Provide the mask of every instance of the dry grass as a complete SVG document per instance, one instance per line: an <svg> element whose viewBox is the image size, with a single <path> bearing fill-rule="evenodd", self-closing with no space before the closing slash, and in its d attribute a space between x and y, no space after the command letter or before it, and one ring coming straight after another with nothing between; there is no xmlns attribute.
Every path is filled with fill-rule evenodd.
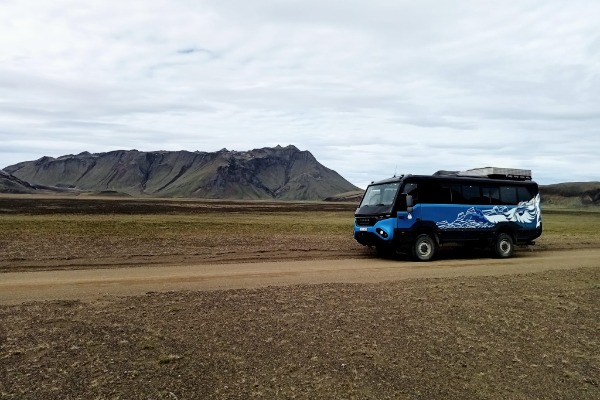
<svg viewBox="0 0 600 400"><path fill-rule="evenodd" d="M347 204L311 203L228 202L178 200L83 199L61 199L49 198L23 205L20 199L0 203L0 230L4 233L0 240L0 269L5 271L32 268L60 268L71 265L81 259L80 266L96 266L100 263L113 264L123 260L133 261L142 257L147 264L149 258L183 256L216 262L235 260L271 258L296 258L314 251L320 257L338 257L345 254L364 254L364 250L352 240L353 207Z"/></svg>
<svg viewBox="0 0 600 400"><path fill-rule="evenodd" d="M0 307L0 361L4 370L0 378L0 397L4 399L75 399L79 398L208 399L294 398L308 399L600 399L600 336L600 269L585 269L499 277L428 279L372 284L331 284L204 292L171 292L97 302L59 301Z"/></svg>
<svg viewBox="0 0 600 400"><path fill-rule="evenodd" d="M150 293L140 297L108 298L96 302L64 301L42 302L0 307L0 398L5 399L240 399L257 398L340 399L600 399L600 324L600 276L597 268L584 269L497 277L409 280L376 284L331 284L225 291ZM351 257L364 251L352 239L353 206L309 203L231 203L105 199L76 200L35 199L28 203L0 200L0 264L5 270L67 265L69 259L82 259L78 267L108 260L170 258L182 254L200 258L217 257L218 263L235 256L258 260L263 253L281 257ZM545 232L539 242L540 249L600 246L600 212L547 210L543 220Z"/></svg>
<svg viewBox="0 0 600 400"><path fill-rule="evenodd" d="M587 209L543 209L543 234L539 242L542 248L558 248L562 249L584 247L600 247L600 213L600 209L596 208L591 208Z"/></svg>
<svg viewBox="0 0 600 400"><path fill-rule="evenodd" d="M107 199L38 198L24 206L24 200L16 198L5 201L0 203L0 250L0 271L30 266L38 268L45 261L93 259L95 264L114 258L128 259L176 256L208 257L215 262L257 257L304 257L312 251L320 257L363 257L367 249L355 243L352 237L354 205L322 203L224 202L189 200ZM547 209L543 215L544 233L537 242L539 249L562 249L576 247L600 247L600 210L567 210Z"/></svg>

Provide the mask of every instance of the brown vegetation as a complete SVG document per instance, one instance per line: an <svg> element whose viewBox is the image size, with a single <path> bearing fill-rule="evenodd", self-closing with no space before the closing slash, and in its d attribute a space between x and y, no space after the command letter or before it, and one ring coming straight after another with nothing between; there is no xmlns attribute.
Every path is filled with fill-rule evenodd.
<svg viewBox="0 0 600 400"><path fill-rule="evenodd" d="M407 280L373 284L345 284L339 283L200 292L169 292L122 298L108 297L93 302L71 301L47 301L0 307L0 398L13 399L142 398L147 399L246 398L465 399L599 399L600 271L597 267L572 270L490 277L467 277ZM262 203L143 200L136 199L32 198L0 197L1 263L4 271L31 269L88 268L101 264L126 265L132 260L141 265L177 257L215 262L318 258L374 257L372 252L352 242L352 205L331 203ZM547 211L544 216L545 233L539 243L540 250L558 247L600 247L599 213L580 211ZM414 268L436 268L436 264L414 264Z"/></svg>

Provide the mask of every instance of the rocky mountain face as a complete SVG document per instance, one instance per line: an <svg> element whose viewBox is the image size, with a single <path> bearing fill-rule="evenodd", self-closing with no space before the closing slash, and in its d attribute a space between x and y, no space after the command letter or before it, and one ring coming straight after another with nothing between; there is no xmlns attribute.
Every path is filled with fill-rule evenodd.
<svg viewBox="0 0 600 400"><path fill-rule="evenodd" d="M13 193L18 194L29 193L33 193L37 190L35 187L27 182L20 179L0 169L0 191L4 193Z"/></svg>
<svg viewBox="0 0 600 400"><path fill-rule="evenodd" d="M42 185L35 185L14 176L0 169L0 193L20 194L45 193L56 193L69 192L71 189L66 189Z"/></svg>
<svg viewBox="0 0 600 400"><path fill-rule="evenodd" d="M333 195L358 189L334 171L320 164L310 152L300 150L293 146L264 148L243 152L223 150L216 152L161 151L153 152L127 151L123 150L93 154L86 152L76 155L67 155L56 158L44 157L37 160L19 163L5 168L5 172L32 184L61 187L100 192L113 191L134 195L148 195L166 197L184 197L246 199L320 200Z"/></svg>

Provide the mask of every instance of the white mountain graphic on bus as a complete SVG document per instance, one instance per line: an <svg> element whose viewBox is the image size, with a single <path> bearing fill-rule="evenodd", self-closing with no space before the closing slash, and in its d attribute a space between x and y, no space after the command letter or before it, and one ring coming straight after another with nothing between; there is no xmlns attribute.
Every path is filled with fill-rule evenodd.
<svg viewBox="0 0 600 400"><path fill-rule="evenodd" d="M516 207L498 206L483 211L474 207L469 208L466 212L460 212L452 223L445 220L437 223L438 228L443 229L490 228L501 222L515 222L523 224L529 224L536 220L536 227L539 227L541 222L540 203L540 199L539 194L527 202L520 202Z"/></svg>

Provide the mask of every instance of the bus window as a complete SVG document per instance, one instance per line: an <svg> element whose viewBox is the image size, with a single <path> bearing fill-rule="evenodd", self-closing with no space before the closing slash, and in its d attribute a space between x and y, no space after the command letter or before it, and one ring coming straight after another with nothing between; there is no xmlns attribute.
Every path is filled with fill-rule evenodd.
<svg viewBox="0 0 600 400"><path fill-rule="evenodd" d="M381 203L381 190L379 189L373 189L375 190L371 190L368 194L366 205L370 205L373 206Z"/></svg>
<svg viewBox="0 0 600 400"><path fill-rule="evenodd" d="M515 205L518 203L517 198L517 188L514 186L503 186L500 188L501 202L502 204L507 205Z"/></svg>
<svg viewBox="0 0 600 400"><path fill-rule="evenodd" d="M452 196L451 185L446 183L442 183L439 187L438 192L438 199L437 199L439 204L451 204L452 202Z"/></svg>
<svg viewBox="0 0 600 400"><path fill-rule="evenodd" d="M462 189L460 184L455 183L451 184L450 183L451 197L451 203L456 204L463 204L465 203L464 199L462 195Z"/></svg>
<svg viewBox="0 0 600 400"><path fill-rule="evenodd" d="M403 192L413 197L413 204L416 204L415 205L419 203L419 194L417 188L417 184L415 183L406 183L404 187L404 188Z"/></svg>
<svg viewBox="0 0 600 400"><path fill-rule="evenodd" d="M462 189L462 194L464 198L464 204L482 204L481 197L481 191L479 186L473 185L463 184Z"/></svg>
<svg viewBox="0 0 600 400"><path fill-rule="evenodd" d="M393 204L397 189L398 189L398 183L388 183L384 184L369 185L358 208L367 207L385 207L390 209ZM378 211L384 212L385 208Z"/></svg>
<svg viewBox="0 0 600 400"><path fill-rule="evenodd" d="M397 188L398 187L393 187L391 188L387 188L385 189L383 194L382 203L386 205L391 205L393 202L396 194Z"/></svg>
<svg viewBox="0 0 600 400"><path fill-rule="evenodd" d="M434 204L451 204L451 196L449 184L445 183L437 182L419 182L419 194L421 203Z"/></svg>
<svg viewBox="0 0 600 400"><path fill-rule="evenodd" d="M527 202L531 200L534 196L534 194L529 190L530 188L522 186L517 187L517 193L518 201L521 202Z"/></svg>
<svg viewBox="0 0 600 400"><path fill-rule="evenodd" d="M483 201L486 204L498 205L501 204L500 199L500 193L499 188L495 187L484 187L483 189L482 187Z"/></svg>

